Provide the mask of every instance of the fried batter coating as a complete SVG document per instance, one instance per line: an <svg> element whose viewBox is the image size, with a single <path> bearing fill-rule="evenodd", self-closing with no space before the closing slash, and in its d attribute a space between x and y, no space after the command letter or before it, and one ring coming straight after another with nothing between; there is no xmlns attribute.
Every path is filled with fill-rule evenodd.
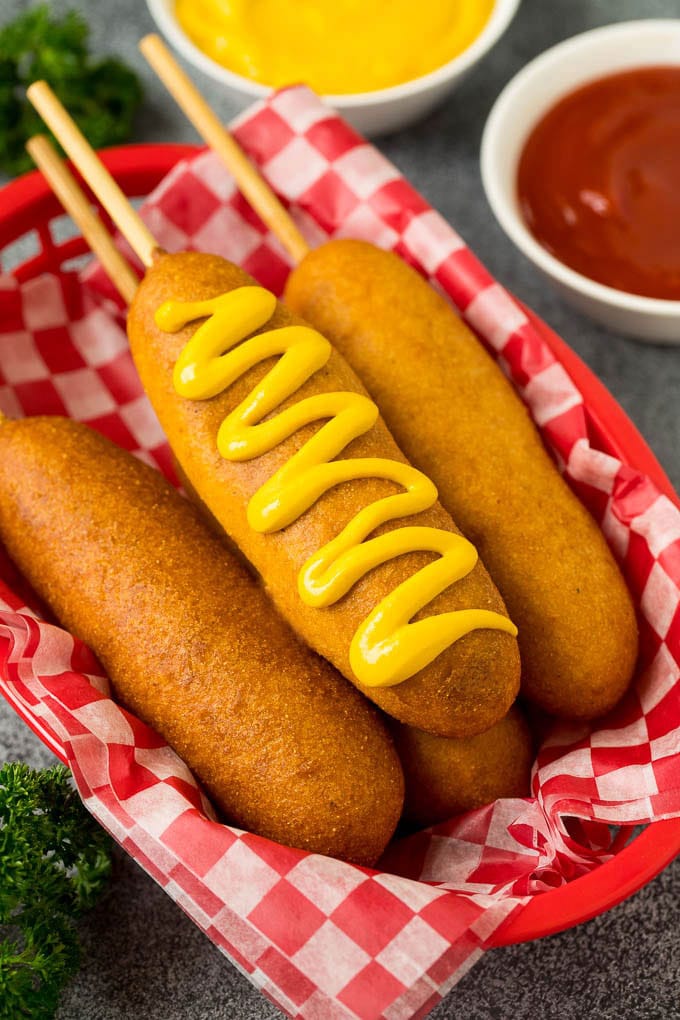
<svg viewBox="0 0 680 1020"><path fill-rule="evenodd" d="M194 772L229 821L282 843L366 865L374 864L392 835L403 803L403 779L397 756L378 713L337 672L298 642L255 581L202 520L197 510L153 470L85 426L61 418L35 418L0 423L0 533L9 553L64 626L92 647L108 672L116 698L161 734Z"/></svg>
<svg viewBox="0 0 680 1020"><path fill-rule="evenodd" d="M437 484L440 500L478 550L519 629L523 695L556 716L587 719L604 714L622 697L631 680L637 656L637 628L632 600L608 546L594 520L560 477L519 397L492 358L439 294L397 256L360 241L338 240L312 251L289 277L285 301L331 340L362 379L404 453Z"/></svg>
<svg viewBox="0 0 680 1020"><path fill-rule="evenodd" d="M485 732L474 737L460 740L442 738L393 722L391 729L404 772L406 784L404 820L416 828L423 828L444 821L457 814L488 804L500 798L527 797L530 792L530 777L534 754L530 730L519 708L514 705L506 717Z"/></svg>
<svg viewBox="0 0 680 1020"><path fill-rule="evenodd" d="M146 274L130 308L128 329L133 355L143 383L179 463L193 489L259 573L281 613L308 644L324 656L388 714L420 728L448 736L467 736L484 730L506 714L519 686L519 658L515 639L501 631L477 630L463 637L412 678L390 688L360 686L350 667L349 651L353 633L384 597L433 558L427 553L409 553L373 569L334 605L321 609L305 605L297 591L298 572L309 557L337 535L362 507L399 490L392 482L375 478L351 481L329 490L295 522L272 534L259 534L248 525L246 509L252 495L318 430L318 422L302 428L270 452L246 462L228 462L221 457L216 446L217 433L224 418L241 403L275 362L253 367L225 391L210 400L188 400L176 394L172 378L175 361L197 327L196 322L172 335L156 326L153 315L165 300L201 301L255 282L241 270L218 256L186 253L160 256ZM471 607L505 613L504 603L480 561L464 579L454 584L425 608L420 617ZM335 353L281 408L318 393L343 391L366 392L340 355ZM404 459L381 419L369 432L352 442L342 456ZM405 524L458 530L438 503L432 509L388 525L375 533ZM264 330L301 323L281 304Z"/></svg>

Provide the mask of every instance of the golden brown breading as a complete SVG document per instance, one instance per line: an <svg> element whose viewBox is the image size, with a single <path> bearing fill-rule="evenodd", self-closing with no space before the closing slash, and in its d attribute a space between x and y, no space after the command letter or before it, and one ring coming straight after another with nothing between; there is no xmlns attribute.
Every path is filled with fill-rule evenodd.
<svg viewBox="0 0 680 1020"><path fill-rule="evenodd" d="M481 345L441 296L400 259L365 242L342 240L329 243L310 253L289 277L285 300L335 344L363 381L404 453L436 483L442 503L477 548L519 629L523 694L552 714L576 718L593 718L606 712L620 699L630 683L637 656L637 629L632 599L598 526L559 475L516 392Z"/></svg>
<svg viewBox="0 0 680 1020"><path fill-rule="evenodd" d="M297 576L306 559L338 534L362 507L397 490L391 482L373 479L348 482L329 491L294 523L274 534L258 534L247 524L246 506L257 489L319 428L317 424L304 427L269 453L242 463L226 462L217 452L216 439L221 421L244 399L273 363L253 368L221 394L207 401L192 401L176 395L171 375L179 354L197 327L194 323L172 335L156 327L154 313L165 300L202 300L255 282L238 268L216 256L185 253L160 256L145 276L131 306L128 323L131 346L139 374L182 469L197 494L258 571L278 608L304 640L355 682L349 661L349 648L354 632L385 595L433 558L427 553L406 554L371 571L334 605L320 610L304 604L297 592ZM379 689L356 685L385 711L403 721L448 736L466 736L485 730L507 712L519 685L519 660L515 638L499 631L478 630L462 638L418 674L397 686ZM446 590L421 615L472 607L505 613L503 602L480 561L469 575ZM366 392L344 360L334 352L328 361L283 407L316 393L342 391ZM356 457L380 456L405 461L381 419L374 428L348 446L347 454ZM456 531L448 514L437 504L431 510L408 518L408 523ZM265 330L301 322L280 305Z"/></svg>
<svg viewBox="0 0 680 1020"><path fill-rule="evenodd" d="M499 798L529 797L530 777L534 755L530 730L519 708L514 705L506 717L485 732L474 737L458 740L442 738L392 722L390 726L405 775L406 786L404 820L415 827L422 828L444 821L459 813L488 804Z"/></svg>
<svg viewBox="0 0 680 1020"><path fill-rule="evenodd" d="M85 426L61 418L37 418L0 422L0 535L17 564L61 622L96 651L121 702L160 732L196 774L217 806L235 824L286 844L368 865L374 863L390 838L400 814L404 782L394 749L376 710L325 662L301 645L270 604L258 584L200 518L197 510L157 473Z"/></svg>

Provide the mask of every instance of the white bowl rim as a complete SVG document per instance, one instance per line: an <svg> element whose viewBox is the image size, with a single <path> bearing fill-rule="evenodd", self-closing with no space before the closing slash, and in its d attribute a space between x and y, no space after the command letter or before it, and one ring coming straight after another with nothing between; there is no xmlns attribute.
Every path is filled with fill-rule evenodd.
<svg viewBox="0 0 680 1020"><path fill-rule="evenodd" d="M337 110L351 110L380 103L397 101L415 95L446 82L452 77L463 74L489 51L502 35L512 20L522 0L495 0L489 17L482 30L466 49L446 63L426 74L397 85L367 92L321 95L321 99ZM158 26L181 54L206 74L254 97L262 98L274 91L272 87L261 84L230 70L212 59L191 41L168 8L166 0L146 0L149 9Z"/></svg>
<svg viewBox="0 0 680 1020"><path fill-rule="evenodd" d="M533 79L536 84L551 68L554 61L604 37L632 34L639 38L640 32L674 32L680 34L680 19L659 19L649 18L616 23L595 28L566 39L538 55L510 79L497 98L488 116L483 132L480 156L481 176L487 199L502 228L519 249L546 273L572 289L600 302L627 311L650 314L658 318L674 318L680 316L680 300L654 298L623 291L595 281L567 266L544 248L532 235L517 209L507 201L497 181L502 171L493 159L495 143L505 123L512 123L512 118L508 116L518 93ZM575 88L606 76L607 72L601 70L594 74L585 69L579 84L572 84L552 100L551 107ZM654 62L644 59L631 64L630 68L668 65L668 60ZM523 123L520 127L526 138L542 114L538 114L531 124ZM623 68L613 68L611 73L618 73ZM516 165L510 169L515 174Z"/></svg>

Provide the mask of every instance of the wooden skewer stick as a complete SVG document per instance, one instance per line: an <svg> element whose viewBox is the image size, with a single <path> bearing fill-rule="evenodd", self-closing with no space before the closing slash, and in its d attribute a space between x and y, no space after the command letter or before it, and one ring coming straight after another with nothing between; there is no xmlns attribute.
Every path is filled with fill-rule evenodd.
<svg viewBox="0 0 680 1020"><path fill-rule="evenodd" d="M46 136L38 135L28 140L26 148L59 200L80 230L91 249L99 259L104 269L125 302L129 304L138 286L138 280L130 265L116 247L113 239L92 209L87 197L52 144Z"/></svg>
<svg viewBox="0 0 680 1020"><path fill-rule="evenodd" d="M180 66L158 35L150 34L143 38L139 45L140 50L204 141L218 155L234 178L240 190L260 217L278 238L296 262L300 261L309 250L309 246L285 208Z"/></svg>
<svg viewBox="0 0 680 1020"><path fill-rule="evenodd" d="M95 152L46 82L38 80L26 89L29 100L47 124L86 182L144 265L148 268L152 263L154 255L159 249L157 242L116 182L103 165Z"/></svg>

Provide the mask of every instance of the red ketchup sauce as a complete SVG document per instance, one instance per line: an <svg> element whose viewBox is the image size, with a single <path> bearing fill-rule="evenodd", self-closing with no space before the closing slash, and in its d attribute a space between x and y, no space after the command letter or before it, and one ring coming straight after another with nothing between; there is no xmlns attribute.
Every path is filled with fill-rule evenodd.
<svg viewBox="0 0 680 1020"><path fill-rule="evenodd" d="M529 229L540 243L561 262L593 280L630 293L680 301L680 66L640 68L598 79L567 95L542 118L527 140L520 160L517 183L521 210Z"/></svg>

